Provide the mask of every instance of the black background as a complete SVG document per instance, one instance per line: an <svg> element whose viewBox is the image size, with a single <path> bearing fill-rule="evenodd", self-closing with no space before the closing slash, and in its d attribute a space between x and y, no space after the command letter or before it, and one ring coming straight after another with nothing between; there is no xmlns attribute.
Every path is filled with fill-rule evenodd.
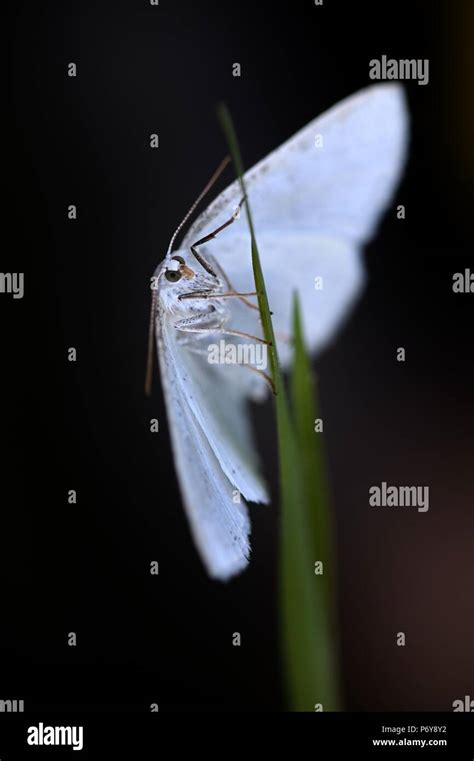
<svg viewBox="0 0 474 761"><path fill-rule="evenodd" d="M25 298L20 301L1 294L3 462L1 490L2 514L12 522L3 531L2 698L25 698L28 707L142 710L157 701L161 710L282 709L285 705L278 651L277 562L278 511L275 438L271 403L255 410L257 434L274 497L270 508L252 506L253 554L249 570L226 586L207 580L191 540L176 484L159 381L150 400L143 395L149 303L148 279L163 256L174 228L226 151L215 113L216 103L225 99L234 117L246 166L250 166L326 108L367 84L370 58L430 58L430 84L405 83L413 123L409 162L395 201L407 207L403 222L389 209L378 234L366 249L368 287L343 332L317 361L337 529L343 670L346 710L451 710L452 702L472 693L472 423L472 323L474 295L452 293L452 273L472 267L472 71L469 48L470 3L364 2L219 3L205 2L82 2L17 3L5 27L7 87L14 134L4 147L13 168L4 185L12 205L2 249L2 272L25 272ZM366 490L380 482L430 485L430 512L369 511ZM65 210L72 203L78 206L78 221L68 221ZM67 347L77 347L78 363L67 363ZM396 347L406 347L407 362L395 362ZM149 149L149 134L159 133L160 149ZM397 631L406 632L407 647L395 647ZM67 504L67 490L78 489L78 504ZM160 434L148 432L152 416L160 420ZM66 77L70 61L78 64L78 78ZM159 577L149 576L150 561L159 560ZM66 646L69 631L77 632L78 647ZM242 633L242 647L231 646L234 631ZM242 77L232 77L232 63L241 62Z"/></svg>

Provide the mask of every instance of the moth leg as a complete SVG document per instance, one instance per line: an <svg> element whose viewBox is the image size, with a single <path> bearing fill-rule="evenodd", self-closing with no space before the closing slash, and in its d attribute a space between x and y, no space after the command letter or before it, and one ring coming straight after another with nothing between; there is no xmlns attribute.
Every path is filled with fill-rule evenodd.
<svg viewBox="0 0 474 761"><path fill-rule="evenodd" d="M242 364L238 366L244 367L249 370L256 373L262 377L268 384L274 396L276 396L276 391L274 383L271 377L266 373L258 368L246 364Z"/></svg>
<svg viewBox="0 0 474 761"><path fill-rule="evenodd" d="M195 327L205 321L206 318L210 317L213 313L204 312L206 313L199 313L175 323L175 328L180 331L186 334L193 333L197 333L202 335L216 333L241 337L246 337L256 341L268 345L272 345L265 340L259 337L240 331L225 328L222 323L218 325L205 327ZM260 375L269 385L274 395L277 395L273 381L270 376L263 371L249 364L239 364L240 367L244 367ZM185 344L195 353L205 355L206 353L196 347L192 347L189 343Z"/></svg>
<svg viewBox="0 0 474 761"><path fill-rule="evenodd" d="M211 311L199 312L188 317L186 317L174 323L174 327L178 330L185 332L196 332L196 329L192 329L190 326L198 325L203 323L210 318L215 318L219 313L214 309ZM224 316L217 326L213 326L210 328L202 328L203 332L211 329L220 328L224 323Z"/></svg>
<svg viewBox="0 0 474 761"><path fill-rule="evenodd" d="M201 322L200 318L204 315L194 315L196 316L175 323L174 327L178 330L188 333L218 333L226 335L230 335L240 337L245 337L263 344L271 345L271 343L262 338L253 335L245 332L223 327L222 325L203 327L194 327L195 324Z"/></svg>
<svg viewBox="0 0 474 761"><path fill-rule="evenodd" d="M179 296L179 300L205 299L216 298L224 298L237 297L245 302L245 297L258 295L256 291L241 293L237 292L232 289L231 291L223 293L219 293L215 291L190 292ZM258 309L258 307L248 302L248 305L254 308Z"/></svg>
<svg viewBox="0 0 474 761"><path fill-rule="evenodd" d="M240 293L234 290L228 278L222 270L221 271L223 278L226 282L227 287L229 288L229 292L225 293L217 293L211 290L200 292L192 292L188 294L183 294L179 296L179 300L185 300L203 298L225 298L236 297L249 307L258 311L259 307L249 301L246 297L249 296L257 296L258 294L256 291L243 293Z"/></svg>
<svg viewBox="0 0 474 761"><path fill-rule="evenodd" d="M198 252L196 247L215 238L218 234L220 232L233 223L239 216L241 207L245 199L245 197L240 200L238 205L229 219L213 231L197 241L190 246L190 250L201 265L208 273L217 278L217 274L207 260Z"/></svg>
<svg viewBox="0 0 474 761"><path fill-rule="evenodd" d="M258 296L257 292L242 294L237 293L231 283L230 280L224 270L219 266L219 270L222 277L226 284L228 289L232 294L237 296L241 301L249 307L258 311L259 307L248 300L245 296L252 295Z"/></svg>
<svg viewBox="0 0 474 761"><path fill-rule="evenodd" d="M203 256L196 249L196 247L215 238L221 231L232 224L235 220L239 218L240 210L246 198L243 197L234 211L230 219L229 219L215 230L197 241L191 247L191 251L203 267L211 274L217 278L217 275L215 271ZM260 308L248 300L245 296L252 295L259 295L255 292L244 294L240 294L236 292L222 267L218 267L220 273L226 284L228 289L250 308L257 310Z"/></svg>
<svg viewBox="0 0 474 761"><path fill-rule="evenodd" d="M222 324L216 326L200 327L194 327L204 321L211 314L207 313L200 313L175 323L175 328L186 334L192 333L194 334L198 333L202 335L216 333L241 337L246 337L264 344L270 345L267 341L256 336L243 332L225 328ZM238 366L246 368L260 375L269 385L273 394L276 395L274 383L270 376L263 371L249 364L240 363ZM197 354L205 356L208 353L198 348L186 341L187 348Z"/></svg>

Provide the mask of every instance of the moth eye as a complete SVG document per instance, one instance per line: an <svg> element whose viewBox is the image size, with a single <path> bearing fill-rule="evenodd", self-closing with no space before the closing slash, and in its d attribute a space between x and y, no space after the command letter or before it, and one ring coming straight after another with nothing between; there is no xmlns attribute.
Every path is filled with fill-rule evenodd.
<svg viewBox="0 0 474 761"><path fill-rule="evenodd" d="M165 275L166 279L170 282L178 282L181 278L182 276L180 271L176 270L166 270Z"/></svg>
<svg viewBox="0 0 474 761"><path fill-rule="evenodd" d="M184 265L185 263L185 259L180 256L173 256L172 259L179 262L179 263Z"/></svg>

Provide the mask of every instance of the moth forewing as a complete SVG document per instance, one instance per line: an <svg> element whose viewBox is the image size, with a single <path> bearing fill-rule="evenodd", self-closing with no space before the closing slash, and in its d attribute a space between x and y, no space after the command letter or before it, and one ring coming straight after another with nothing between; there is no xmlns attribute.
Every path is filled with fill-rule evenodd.
<svg viewBox="0 0 474 761"><path fill-rule="evenodd" d="M157 314L157 337L160 369L168 416L168 421L174 457L184 503L195 542L208 573L216 579L226 580L247 566L250 549L249 539L250 527L245 501L235 504L233 497L235 489L223 471L190 407L188 393L183 390L187 372L181 366L179 352L183 348L178 346L174 329L167 314L160 310Z"/></svg>

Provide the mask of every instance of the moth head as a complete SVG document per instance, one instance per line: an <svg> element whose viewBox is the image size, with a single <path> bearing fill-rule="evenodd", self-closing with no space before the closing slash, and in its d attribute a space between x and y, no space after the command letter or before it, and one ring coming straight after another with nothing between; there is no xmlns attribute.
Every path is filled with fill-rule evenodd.
<svg viewBox="0 0 474 761"><path fill-rule="evenodd" d="M168 282L175 283L181 280L183 277L189 279L194 278L196 273L187 265L183 257L176 255L170 258L166 263L163 274L165 278Z"/></svg>

